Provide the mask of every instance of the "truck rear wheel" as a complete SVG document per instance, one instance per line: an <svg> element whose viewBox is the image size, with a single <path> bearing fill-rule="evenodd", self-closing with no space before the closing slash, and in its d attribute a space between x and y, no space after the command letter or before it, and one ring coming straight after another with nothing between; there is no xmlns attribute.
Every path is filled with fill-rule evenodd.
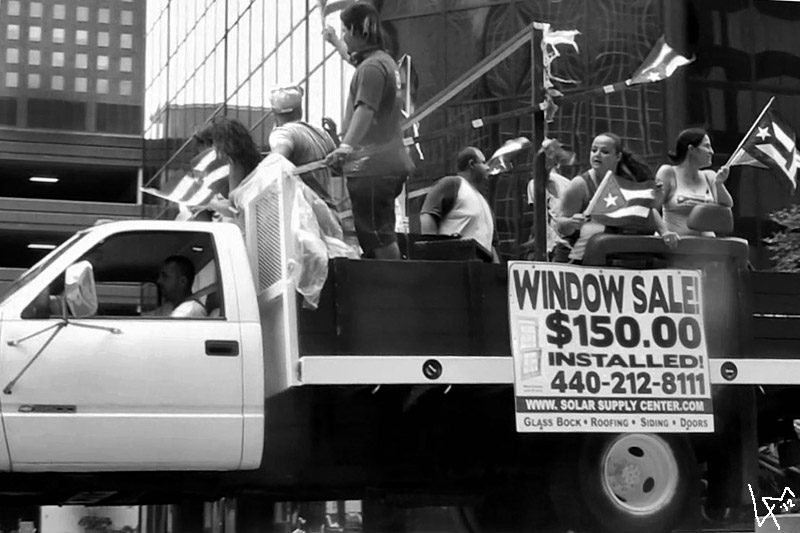
<svg viewBox="0 0 800 533"><path fill-rule="evenodd" d="M647 434L619 434L615 435L589 435L579 440L576 449L562 455L551 471L551 498L561 521L568 526L612 533L657 532L671 531L680 520L684 519L692 502L699 504L698 492L699 484L697 463L688 439L682 436Z"/></svg>

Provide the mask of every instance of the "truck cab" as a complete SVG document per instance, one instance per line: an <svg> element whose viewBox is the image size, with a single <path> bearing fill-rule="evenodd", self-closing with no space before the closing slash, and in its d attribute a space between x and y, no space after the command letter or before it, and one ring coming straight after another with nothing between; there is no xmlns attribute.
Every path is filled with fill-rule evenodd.
<svg viewBox="0 0 800 533"><path fill-rule="evenodd" d="M225 470L256 468L260 460L264 414L260 323L246 257L236 226L138 221L100 226L78 233L8 287L0 302L0 379L3 389L0 406L6 442L0 453L0 469L14 472ZM163 260L176 254L190 259L197 272L193 297L212 307L204 318L178 318L148 315L160 304L156 280ZM85 260L91 265L98 303L92 313L79 317L64 301L65 275L70 267Z"/></svg>

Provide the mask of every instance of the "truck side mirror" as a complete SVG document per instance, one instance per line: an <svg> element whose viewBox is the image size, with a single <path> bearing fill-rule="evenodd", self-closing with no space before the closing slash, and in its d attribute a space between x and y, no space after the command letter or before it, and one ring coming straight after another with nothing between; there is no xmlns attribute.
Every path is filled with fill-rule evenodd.
<svg viewBox="0 0 800 533"><path fill-rule="evenodd" d="M65 283L64 296L71 315L76 318L83 318L96 314L98 307L97 296L92 264L88 261L84 260L67 267L65 274Z"/></svg>

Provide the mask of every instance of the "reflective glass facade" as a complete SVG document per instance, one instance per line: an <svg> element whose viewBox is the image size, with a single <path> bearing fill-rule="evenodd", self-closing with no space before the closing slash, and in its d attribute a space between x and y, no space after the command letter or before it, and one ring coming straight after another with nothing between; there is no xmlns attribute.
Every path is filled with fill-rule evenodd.
<svg viewBox="0 0 800 533"><path fill-rule="evenodd" d="M322 16L316 0L148 0L146 77L145 82L145 160L150 180L172 158L171 164L156 179L166 179L181 172L182 164L194 155L194 147L186 139L214 115L227 115L238 119L250 128L258 144L264 148L273 123L269 115L269 93L273 87L298 83L305 88L306 119L319 125L323 116L328 116L339 122L343 104L343 84L349 77L348 67L322 38Z"/></svg>
<svg viewBox="0 0 800 533"><path fill-rule="evenodd" d="M552 74L573 83L556 82L556 87L568 95L624 81L638 68L663 34L678 51L698 59L668 80L563 102L545 131L570 146L577 154L575 167L561 170L568 177L586 169L591 138L606 130L624 137L629 149L656 167L667 161L666 153L678 131L693 124L709 127L717 154L715 166L723 164L769 95L777 95L778 107L796 127L797 75L781 66L795 62L799 37L792 24L799 17L800 3L744 0L373 0L381 15L387 48L396 60L411 57L406 81L413 106L425 103L532 21L548 22L556 30L578 29L579 52L565 49L552 66ZM179 151L192 131L217 112L237 117L252 127L257 141L263 145L271 125L266 97L273 86L300 82L306 89L307 120L318 124L323 115L339 122L351 71L322 39L319 0L148 0L148 42L145 93L146 180L172 157L178 169L184 152ZM531 115L522 114L480 127L470 127L475 119L512 111L531 104L531 49L523 47L420 123L422 157L408 185L412 231L426 188L439 177L454 172L454 157L460 148L473 144L489 155L510 138L533 134ZM529 236L532 217L525 190L532 173L523 159L513 172L494 181L491 194L503 256L514 257ZM751 169L733 168L730 188L736 203L737 230L757 244L768 231L756 222L790 200L769 179L757 181ZM339 31L338 12L327 21ZM9 83L28 83L20 77Z"/></svg>

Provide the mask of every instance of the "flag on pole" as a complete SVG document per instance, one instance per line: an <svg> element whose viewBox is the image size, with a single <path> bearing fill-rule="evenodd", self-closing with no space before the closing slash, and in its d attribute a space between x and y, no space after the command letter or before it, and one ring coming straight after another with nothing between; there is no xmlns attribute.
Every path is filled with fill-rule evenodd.
<svg viewBox="0 0 800 533"><path fill-rule="evenodd" d="M640 226L648 220L655 200L655 182L651 180L644 182L635 182L619 178L609 171L598 188L584 214L592 217L592 220L608 226Z"/></svg>
<svg viewBox="0 0 800 533"><path fill-rule="evenodd" d="M792 128L781 119L776 111L770 107L771 99L767 106L725 166L744 165L768 169L785 180L790 189L794 191L796 187L796 176L800 159L796 145L796 135Z"/></svg>
<svg viewBox="0 0 800 533"><path fill-rule="evenodd" d="M215 149L211 147L196 156L191 162L192 168L191 172L185 175L166 191L153 188L142 188L142 192L188 207L196 207L206 205L223 186L223 180L227 180L231 166L218 156Z"/></svg>
<svg viewBox="0 0 800 533"><path fill-rule="evenodd" d="M512 167L511 158L520 152L532 146L531 141L525 137L520 137L508 140L497 150L492 155L485 163L489 169L489 175L496 175L505 172L510 171Z"/></svg>
<svg viewBox="0 0 800 533"><path fill-rule="evenodd" d="M660 81L669 77L679 68L689 64L695 60L694 56L691 59L681 55L666 43L664 36L661 36L657 42L655 47L646 58L644 62L628 81L627 85L633 85Z"/></svg>

